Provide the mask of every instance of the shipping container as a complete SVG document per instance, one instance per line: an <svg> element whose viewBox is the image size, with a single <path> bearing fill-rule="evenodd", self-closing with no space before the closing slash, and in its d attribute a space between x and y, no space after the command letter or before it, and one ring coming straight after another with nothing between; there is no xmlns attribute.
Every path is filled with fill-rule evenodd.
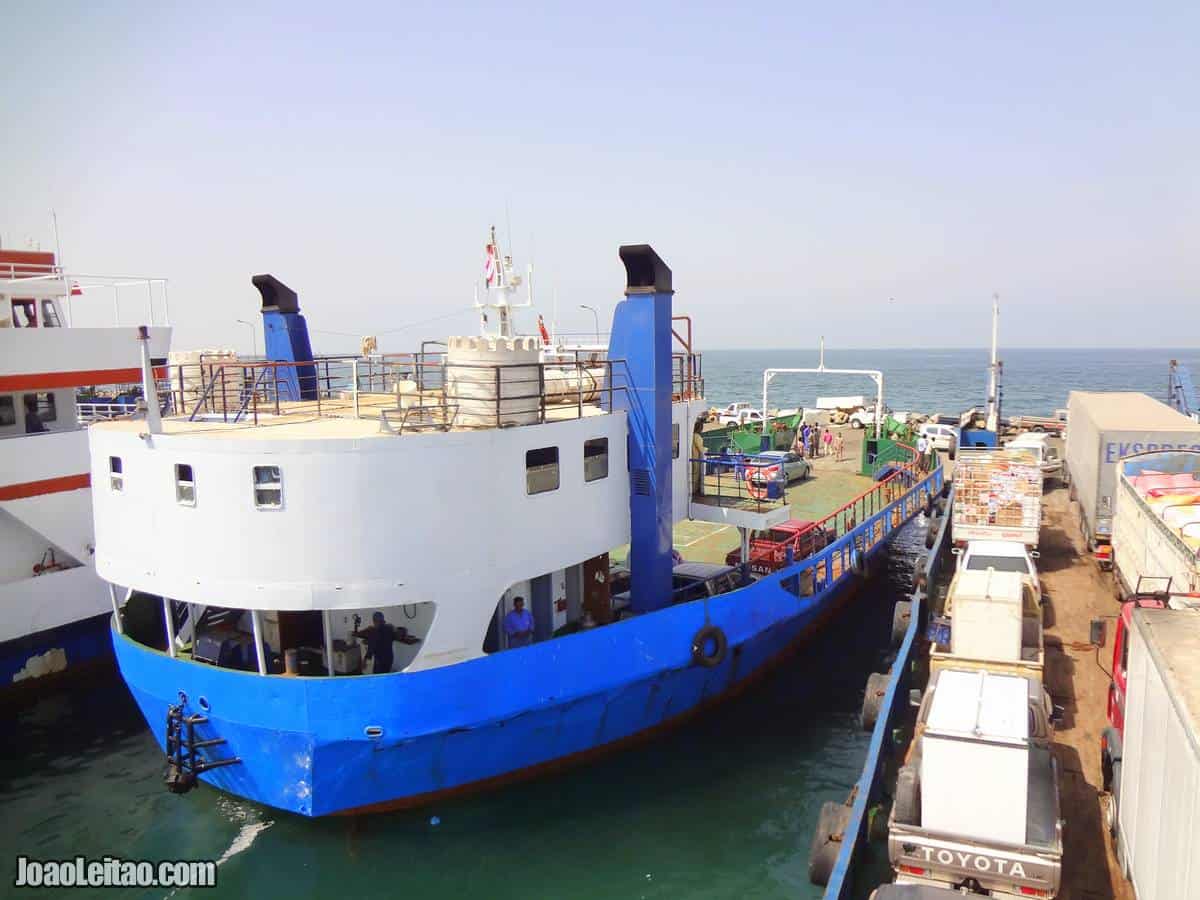
<svg viewBox="0 0 1200 900"><path fill-rule="evenodd" d="M1200 865L1196 839L1200 832L1200 781L1200 610L1133 609L1123 747L1113 788L1116 800L1115 833L1118 863L1132 882L1138 900L1200 900Z"/></svg>
<svg viewBox="0 0 1200 900"><path fill-rule="evenodd" d="M1071 499L1078 501L1081 529L1090 550L1097 551L1103 562L1107 561L1112 533L1118 459L1151 450L1183 448L1200 449L1200 425L1145 394L1133 392L1110 392L1102 393L1071 391L1068 400L1068 423L1066 441L1066 471Z"/></svg>

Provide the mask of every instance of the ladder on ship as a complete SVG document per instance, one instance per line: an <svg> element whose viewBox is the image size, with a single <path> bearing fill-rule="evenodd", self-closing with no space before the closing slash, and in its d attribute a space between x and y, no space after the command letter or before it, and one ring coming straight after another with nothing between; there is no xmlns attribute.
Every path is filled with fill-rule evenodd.
<svg viewBox="0 0 1200 900"><path fill-rule="evenodd" d="M241 763L240 758L208 759L198 751L225 744L225 738L197 739L196 726L210 723L208 717L201 714L185 714L183 710L185 700L181 697L181 702L168 707L166 722L166 769L164 775L164 784L171 793L184 794L195 786L199 775L217 768Z"/></svg>

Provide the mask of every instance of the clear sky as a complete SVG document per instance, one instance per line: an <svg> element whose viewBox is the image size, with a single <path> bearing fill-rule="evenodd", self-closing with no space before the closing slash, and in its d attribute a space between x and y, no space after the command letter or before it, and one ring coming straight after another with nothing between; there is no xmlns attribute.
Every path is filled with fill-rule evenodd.
<svg viewBox="0 0 1200 900"><path fill-rule="evenodd" d="M539 305L549 321L556 289L561 331L591 330L590 303L607 318L624 285L617 245L649 241L675 270L676 310L694 314L703 347L812 347L821 333L832 347L972 346L988 343L990 294L1000 292L1006 346L1197 345L1200 289L1200 6L1195 3L687 4L506 4L478 5L7 3L0 15L3 59L0 236L6 246L54 245L48 211L57 211L66 263L75 270L167 276L178 347L249 346L249 330L234 320L258 317L250 275L268 271L298 290L320 349L348 341L325 332L380 335L381 350L394 351L476 328L468 308L489 225L498 225L520 265L534 261ZM109 301L86 296L77 306L105 316Z"/></svg>

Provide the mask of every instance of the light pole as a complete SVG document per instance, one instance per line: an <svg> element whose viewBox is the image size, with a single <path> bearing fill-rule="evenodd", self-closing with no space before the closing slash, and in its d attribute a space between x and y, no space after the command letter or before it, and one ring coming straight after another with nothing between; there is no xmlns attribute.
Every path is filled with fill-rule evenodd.
<svg viewBox="0 0 1200 900"><path fill-rule="evenodd" d="M598 312L594 307L580 303L580 308L588 310L592 312L594 318L596 341L598 345L600 342L600 336L598 320Z"/></svg>
<svg viewBox="0 0 1200 900"><path fill-rule="evenodd" d="M236 322L250 327L251 331L251 356L257 356L257 338L255 326L253 322L248 320L236 319Z"/></svg>

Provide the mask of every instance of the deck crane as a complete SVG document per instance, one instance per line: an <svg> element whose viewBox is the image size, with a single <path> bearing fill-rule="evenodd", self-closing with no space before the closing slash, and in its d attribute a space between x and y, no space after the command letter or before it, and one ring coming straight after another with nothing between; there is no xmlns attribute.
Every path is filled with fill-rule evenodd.
<svg viewBox="0 0 1200 900"><path fill-rule="evenodd" d="M1188 368L1177 360L1171 359L1169 365L1167 402L1172 408L1196 421L1200 421L1200 403L1197 403L1197 395Z"/></svg>

